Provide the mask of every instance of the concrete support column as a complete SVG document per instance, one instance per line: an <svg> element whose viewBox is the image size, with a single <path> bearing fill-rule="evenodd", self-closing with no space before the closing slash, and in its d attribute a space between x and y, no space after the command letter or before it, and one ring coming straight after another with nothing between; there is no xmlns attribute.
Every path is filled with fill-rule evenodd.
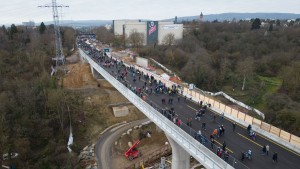
<svg viewBox="0 0 300 169"><path fill-rule="evenodd" d="M172 150L172 169L190 169L190 154L187 152L176 143L171 137L166 134L167 137L171 146Z"/></svg>
<svg viewBox="0 0 300 169"><path fill-rule="evenodd" d="M91 67L91 71L94 78L97 79L104 79L102 75L96 70L91 66L89 67Z"/></svg>

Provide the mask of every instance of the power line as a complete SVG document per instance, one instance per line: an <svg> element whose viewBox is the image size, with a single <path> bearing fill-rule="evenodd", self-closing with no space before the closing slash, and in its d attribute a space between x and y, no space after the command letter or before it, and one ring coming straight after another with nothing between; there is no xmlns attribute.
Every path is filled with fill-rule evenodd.
<svg viewBox="0 0 300 169"><path fill-rule="evenodd" d="M56 72L57 68L57 66L62 65L64 66L65 61L65 57L63 52L61 36L60 31L59 16L57 8L60 8L69 7L69 6L58 4L57 5L56 0L52 0L52 3L48 5L38 6L39 7L52 8L52 11L54 24L55 38L55 42L56 56L53 60L57 61L56 62L56 64L52 70L51 76L52 75Z"/></svg>

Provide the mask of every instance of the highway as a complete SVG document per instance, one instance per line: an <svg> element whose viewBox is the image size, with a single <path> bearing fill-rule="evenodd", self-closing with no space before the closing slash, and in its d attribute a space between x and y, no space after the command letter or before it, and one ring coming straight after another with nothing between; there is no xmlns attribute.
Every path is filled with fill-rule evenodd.
<svg viewBox="0 0 300 169"><path fill-rule="evenodd" d="M146 96L146 101L154 106L160 113L162 109L169 109L173 108L179 119L182 119L183 123L180 127L188 133L194 136L196 132L201 128L203 122L206 122L206 130L201 130L203 135L207 137L209 142L209 137L214 129L215 129L220 125L224 125L225 129L225 136L219 137L216 138L216 142L212 150L210 142L203 145L215 152L217 147L222 147L223 140L224 142L225 140L227 149L230 155L228 162L231 165L236 168L253 168L266 169L270 168L279 169L300 169L300 155L292 150L290 150L268 139L258 135L255 141L249 138L246 128L237 125L234 133L232 129L232 122L228 119L223 119L213 112L207 111L200 121L195 120L195 111L201 109L199 105L188 99L186 100L180 95L170 96L166 94L148 94L143 91L142 95ZM145 80L142 75L140 81L136 73L136 81L134 82L132 76L128 70L125 81L121 80L121 82L129 87L130 85L140 88L145 84ZM114 65L109 67L103 66L103 61L101 64L99 61L98 55L91 57L100 64L104 69L115 77L118 71ZM241 153L250 149L253 153L252 160L247 159L241 160ZM270 145L270 151L268 156L262 155L262 145ZM273 152L278 152L278 162L273 162L272 159ZM192 126L190 127L185 124L187 118L192 118ZM168 104L168 99L172 97L173 99L173 104ZM166 103L162 104L162 98L166 98ZM215 121L210 118L216 115L216 119ZM180 102L176 99L180 96ZM86 50L90 50L90 48L85 48ZM105 60L109 60L109 58L105 58ZM123 73L121 70L120 74Z"/></svg>

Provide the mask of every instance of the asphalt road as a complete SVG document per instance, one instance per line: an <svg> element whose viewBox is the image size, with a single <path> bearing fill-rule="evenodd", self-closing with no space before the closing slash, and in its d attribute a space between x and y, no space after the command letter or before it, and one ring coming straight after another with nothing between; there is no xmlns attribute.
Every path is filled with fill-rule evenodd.
<svg viewBox="0 0 300 169"><path fill-rule="evenodd" d="M95 146L95 152L97 160L98 168L101 169L111 169L112 167L111 156L112 158L112 146L117 139L121 136L121 134L125 132L129 129L144 122L149 121L149 119L144 119L140 120L120 125L110 129L103 134L98 141Z"/></svg>
<svg viewBox="0 0 300 169"><path fill-rule="evenodd" d="M215 114L210 111L206 112L205 116L199 121L195 121L195 112L201 108L197 104L190 100L186 100L181 96L180 102L177 102L177 94L174 98L173 104L162 104L160 99L164 98L168 101L169 96L165 94L154 95L154 94L149 95L147 94L143 94L147 96L147 102L150 103L158 109L167 109L174 108L176 113L181 120L185 123L187 118L191 118L193 119L191 128L184 124L180 127L193 136L195 132L201 129L202 122L206 122L206 130L202 130L202 134L208 138L214 129L218 127L218 125L224 125L225 129L225 137L216 138L216 143L215 147L220 146L225 140L230 156L228 163L237 168L241 169L245 168L274 169L300 169L300 155L294 151L280 145L260 135L258 135L255 141L251 140L248 135L247 130L243 127L237 125L234 133L232 130L232 122L228 119L223 119L217 115L216 121L211 120L211 115ZM134 83L132 78L128 72L126 79L127 83L129 83L133 86L142 88L144 84L143 77L141 77L141 81L138 80ZM246 159L241 162L241 153L246 151L250 149L253 153L252 154L253 160ZM270 145L270 151L268 156L262 156L262 145ZM278 152L278 163L272 161L272 156L274 152ZM112 73L112 69L115 73L116 71L115 66L111 66L110 68L106 67L102 67L108 71L106 72ZM204 144L210 149L210 143Z"/></svg>

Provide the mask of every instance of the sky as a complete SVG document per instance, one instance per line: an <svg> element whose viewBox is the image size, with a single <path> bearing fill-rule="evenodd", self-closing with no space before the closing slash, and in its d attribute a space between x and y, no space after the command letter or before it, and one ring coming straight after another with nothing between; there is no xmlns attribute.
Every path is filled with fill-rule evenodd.
<svg viewBox="0 0 300 169"><path fill-rule="evenodd" d="M249 13L256 12L266 12L295 13L300 14L300 0L57 0L57 4L69 5L69 8L59 8L58 11L61 16L62 20L101 20L134 19L146 19L157 20L173 18L176 16L180 17L185 16L192 16L199 15L202 11L204 15L206 14L215 14L231 12L242 12L240 13L249 12ZM52 8L38 8L39 5L51 5L52 0L4 0L1 2L0 13L0 25L13 23L17 24L31 20L37 23L44 21L52 21Z"/></svg>

